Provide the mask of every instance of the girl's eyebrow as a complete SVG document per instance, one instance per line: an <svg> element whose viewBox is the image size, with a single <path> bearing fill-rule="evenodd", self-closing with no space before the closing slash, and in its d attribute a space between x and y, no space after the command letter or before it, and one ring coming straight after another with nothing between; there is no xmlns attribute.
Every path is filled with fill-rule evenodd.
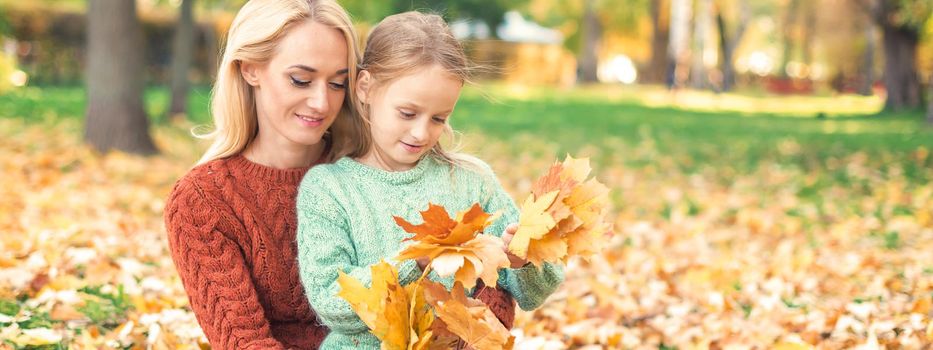
<svg viewBox="0 0 933 350"><path fill-rule="evenodd" d="M412 101L403 101L400 105L403 107L409 107L420 110L423 109L420 105ZM436 114L439 115L444 115L452 113L452 109Z"/></svg>
<svg viewBox="0 0 933 350"><path fill-rule="evenodd" d="M318 70L312 67L305 65L300 64L296 64L289 67L287 68L296 68L301 69L307 71L311 73L316 73L319 71ZM337 71L336 74L340 75L347 74L349 72L348 68L344 68Z"/></svg>

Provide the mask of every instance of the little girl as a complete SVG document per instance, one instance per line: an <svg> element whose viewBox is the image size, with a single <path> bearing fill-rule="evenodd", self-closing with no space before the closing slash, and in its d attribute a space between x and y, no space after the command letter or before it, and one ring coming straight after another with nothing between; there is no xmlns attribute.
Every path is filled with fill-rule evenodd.
<svg viewBox="0 0 933 350"><path fill-rule="evenodd" d="M306 174L300 186L297 200L298 226L297 240L300 277L309 301L319 318L331 330L320 349L379 349L381 344L345 301L338 296L337 271L343 271L366 285L371 283L370 266L384 259L391 261L409 242L402 241L409 236L392 220L395 215L415 224L422 221L420 214L431 202L445 207L452 216L478 202L489 213L503 211L502 217L488 227L485 233L502 236L508 224L518 222L519 210L501 186L489 166L476 158L443 150L438 142L441 135L450 132L449 121L470 69L466 56L444 21L437 15L408 12L387 17L373 29L368 39L356 89L358 114L364 126L356 151L332 164L315 166ZM548 264L539 269L510 254L512 267L499 270L498 285L512 295L523 310L531 310L541 305L563 280L562 266ZM396 262L402 285L415 281L422 273L425 263L409 260Z"/></svg>

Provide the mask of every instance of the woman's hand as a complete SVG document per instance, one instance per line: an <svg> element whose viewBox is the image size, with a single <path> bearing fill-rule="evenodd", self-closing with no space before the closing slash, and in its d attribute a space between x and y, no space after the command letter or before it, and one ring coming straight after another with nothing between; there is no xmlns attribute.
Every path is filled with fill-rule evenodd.
<svg viewBox="0 0 933 350"><path fill-rule="evenodd" d="M509 244L517 231L518 225L513 223L508 226L505 231L501 237L504 243L504 247L503 248L507 255L510 261L510 267L514 269L520 268L528 264L528 261L517 256L511 253L508 249Z"/></svg>

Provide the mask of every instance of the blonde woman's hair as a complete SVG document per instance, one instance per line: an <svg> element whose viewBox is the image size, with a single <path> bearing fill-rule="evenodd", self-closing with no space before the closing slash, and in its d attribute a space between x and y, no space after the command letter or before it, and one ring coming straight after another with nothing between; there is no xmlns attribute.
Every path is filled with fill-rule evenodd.
<svg viewBox="0 0 933 350"><path fill-rule="evenodd" d="M195 132L196 137L212 140L212 144L197 163L201 164L240 153L252 142L258 131L256 98L252 88L241 75L240 66L243 62L262 64L272 59L282 38L295 26L310 20L340 30L348 47L348 89L339 114L325 137L329 139L328 153L322 156L325 161L331 161L348 153L352 136L359 134L360 121L352 116L356 98L352 92L355 86L359 57L357 35L347 12L333 0L250 0L239 10L228 32L225 49L220 63L216 80L211 93L211 112L213 120L213 130L202 134Z"/></svg>
<svg viewBox="0 0 933 350"><path fill-rule="evenodd" d="M460 42L456 39L445 21L438 15L411 11L404 13L388 16L372 29L367 40L360 69L369 72L374 82L372 89L378 89L420 68L436 64L466 84L472 83L471 76L478 67L473 65L467 57ZM355 147L351 148L349 156L360 157L371 151L373 144L370 128L371 121L368 106L355 99L357 113L362 120L360 133L353 138ZM482 168L474 157L443 149L439 141L432 149L429 155L444 163L476 170ZM445 134L454 139L456 135L448 123L445 128ZM458 146L453 139L454 149Z"/></svg>

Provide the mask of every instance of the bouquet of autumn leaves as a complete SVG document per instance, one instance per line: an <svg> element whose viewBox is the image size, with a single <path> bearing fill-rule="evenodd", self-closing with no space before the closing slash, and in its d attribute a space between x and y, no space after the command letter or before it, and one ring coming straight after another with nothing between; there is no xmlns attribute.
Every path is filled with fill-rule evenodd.
<svg viewBox="0 0 933 350"><path fill-rule="evenodd" d="M341 290L337 295L345 299L377 338L382 341L382 349L449 349L461 340L474 349L511 349L514 340L509 331L481 301L468 297L466 291L474 287L478 278L488 286L496 286L499 269L510 266L510 261L503 248L505 244L501 238L481 232L499 217L485 213L478 203L451 218L444 207L431 204L421 214L424 221L419 226L395 216L396 223L414 236L406 239L414 242L396 257L398 261L426 258L430 261L420 279L406 286L399 285L397 269L384 261L371 267L372 281L370 288L340 271L338 278ZM511 253L539 267L545 262L565 262L573 255L585 256L598 252L598 244L609 232L609 226L604 220L608 205L608 188L594 179L586 179L591 170L587 159L574 159L568 156L564 162L557 162L533 185L532 192L522 205L518 228L508 247ZM432 269L441 277L454 276L454 287L449 291L440 284L425 278Z"/></svg>

